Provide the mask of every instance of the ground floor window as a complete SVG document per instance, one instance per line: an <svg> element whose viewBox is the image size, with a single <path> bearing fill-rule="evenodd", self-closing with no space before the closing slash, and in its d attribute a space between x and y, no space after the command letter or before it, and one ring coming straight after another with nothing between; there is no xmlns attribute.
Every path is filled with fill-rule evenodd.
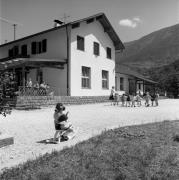
<svg viewBox="0 0 179 180"><path fill-rule="evenodd" d="M109 79L109 75L108 71L102 70L102 88L105 89L109 89L109 81L108 83Z"/></svg>
<svg viewBox="0 0 179 180"><path fill-rule="evenodd" d="M82 66L82 88L91 88L91 68L89 67Z"/></svg>
<svg viewBox="0 0 179 180"><path fill-rule="evenodd" d="M120 77L120 90L123 91L124 89L124 78L122 77Z"/></svg>

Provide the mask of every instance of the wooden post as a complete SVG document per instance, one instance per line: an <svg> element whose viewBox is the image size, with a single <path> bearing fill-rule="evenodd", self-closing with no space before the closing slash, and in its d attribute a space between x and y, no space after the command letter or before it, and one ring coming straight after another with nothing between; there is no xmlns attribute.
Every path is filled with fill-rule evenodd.
<svg viewBox="0 0 179 180"><path fill-rule="evenodd" d="M25 66L23 66L22 69L22 84L24 88L25 86Z"/></svg>
<svg viewBox="0 0 179 180"><path fill-rule="evenodd" d="M71 94L71 83L70 83L71 81L70 74L71 76L70 72L71 74L70 70L71 71L70 67L71 61L71 57L70 59L71 55L71 43L70 45L71 41L71 25L70 27L67 23L66 28L66 36L67 40L66 38L67 48L67 96L70 96Z"/></svg>
<svg viewBox="0 0 179 180"><path fill-rule="evenodd" d="M145 92L145 81L143 81L143 95Z"/></svg>

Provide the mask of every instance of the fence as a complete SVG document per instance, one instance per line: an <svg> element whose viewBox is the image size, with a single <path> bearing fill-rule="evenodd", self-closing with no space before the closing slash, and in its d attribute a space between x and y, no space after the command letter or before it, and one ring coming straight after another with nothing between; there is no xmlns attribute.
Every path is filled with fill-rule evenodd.
<svg viewBox="0 0 179 180"><path fill-rule="evenodd" d="M60 93L60 89L56 87L43 88L39 87L40 88L31 87L19 86L18 89L17 95L22 96L58 96L63 95Z"/></svg>

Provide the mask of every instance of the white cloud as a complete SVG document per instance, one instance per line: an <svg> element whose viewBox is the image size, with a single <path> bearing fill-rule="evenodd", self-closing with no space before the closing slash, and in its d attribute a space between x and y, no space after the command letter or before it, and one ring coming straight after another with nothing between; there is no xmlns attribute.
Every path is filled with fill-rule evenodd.
<svg viewBox="0 0 179 180"><path fill-rule="evenodd" d="M139 25L138 24L142 22L140 18L139 17L135 17L131 19L123 19L119 21L119 25L124 26L126 26L131 28L135 28Z"/></svg>
<svg viewBox="0 0 179 180"><path fill-rule="evenodd" d="M135 17L134 16L133 21L138 22L142 22L140 18L139 17Z"/></svg>

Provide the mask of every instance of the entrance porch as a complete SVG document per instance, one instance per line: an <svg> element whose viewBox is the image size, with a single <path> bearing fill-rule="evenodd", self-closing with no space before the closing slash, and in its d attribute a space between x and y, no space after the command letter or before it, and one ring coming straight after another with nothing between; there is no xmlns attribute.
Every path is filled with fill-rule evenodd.
<svg viewBox="0 0 179 180"><path fill-rule="evenodd" d="M23 96L40 96L53 95L60 96L67 95L67 73L66 62L65 60L53 59L44 59L24 58L17 58L6 61L0 63L0 70L3 71L7 71L11 72L14 76L15 80L14 88L16 92L16 95ZM32 84L29 88L28 83L29 78L32 82ZM41 86L42 82L46 86Z"/></svg>

